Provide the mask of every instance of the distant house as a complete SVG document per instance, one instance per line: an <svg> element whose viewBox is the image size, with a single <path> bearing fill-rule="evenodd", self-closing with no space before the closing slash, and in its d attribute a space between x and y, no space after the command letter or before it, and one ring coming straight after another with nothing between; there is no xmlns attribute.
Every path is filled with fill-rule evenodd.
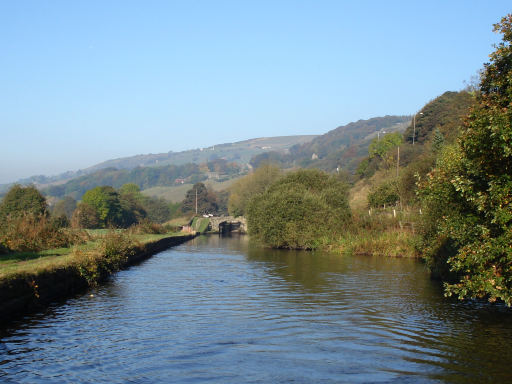
<svg viewBox="0 0 512 384"><path fill-rule="evenodd" d="M185 183L185 179L180 178L176 178L178 179L175 179L175 184L183 184Z"/></svg>
<svg viewBox="0 0 512 384"><path fill-rule="evenodd" d="M219 179L220 176L218 172L207 172L207 175L208 179Z"/></svg>
<svg viewBox="0 0 512 384"><path fill-rule="evenodd" d="M319 158L317 154L315 153L313 153L312 158L311 156L312 160L317 160Z"/></svg>

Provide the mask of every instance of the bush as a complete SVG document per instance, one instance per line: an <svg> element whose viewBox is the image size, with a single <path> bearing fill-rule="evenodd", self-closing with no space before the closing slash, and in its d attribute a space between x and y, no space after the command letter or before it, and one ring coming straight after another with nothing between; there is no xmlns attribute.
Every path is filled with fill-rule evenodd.
<svg viewBox="0 0 512 384"><path fill-rule="evenodd" d="M168 229L162 225L157 223L152 222L148 220L144 220L140 222L140 223L129 228L129 232L132 234L163 234L168 232Z"/></svg>
<svg viewBox="0 0 512 384"><path fill-rule="evenodd" d="M265 244L277 248L313 249L319 246L322 238L333 236L341 233L350 215L347 199L348 186L334 177L317 170L301 170L291 173L272 184L268 190L254 197L249 203L247 215L250 234Z"/></svg>
<svg viewBox="0 0 512 384"><path fill-rule="evenodd" d="M80 231L76 231L60 228L45 216L38 216L31 214L27 214L22 216L8 216L0 233L0 243L4 249L12 251L39 251L54 248L68 247L74 244L84 242L88 236Z"/></svg>
<svg viewBox="0 0 512 384"><path fill-rule="evenodd" d="M389 181L382 184L376 188L372 189L368 195L368 202L369 206L374 208L393 205L395 205L400 199L398 191L397 183L393 181Z"/></svg>

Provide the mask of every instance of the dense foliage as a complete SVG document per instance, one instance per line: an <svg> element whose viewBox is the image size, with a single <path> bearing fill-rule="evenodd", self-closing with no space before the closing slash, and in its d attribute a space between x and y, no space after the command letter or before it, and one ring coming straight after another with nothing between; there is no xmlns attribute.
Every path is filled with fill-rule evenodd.
<svg viewBox="0 0 512 384"><path fill-rule="evenodd" d="M350 215L347 196L348 192L348 186L335 177L318 170L300 170L288 174L274 182L262 193L255 196L250 200L247 212L248 225L250 234L268 246L283 248L313 249L319 246L323 238L336 236L341 233Z"/></svg>
<svg viewBox="0 0 512 384"><path fill-rule="evenodd" d="M494 29L504 35L502 40L490 57L490 63L486 64L481 78L480 91L477 96L477 103L466 120L458 144L444 149L438 161L436 169L430 173L422 188L422 194L428 213L425 224L425 244L429 246L428 261L435 273L449 282L445 285L447 294L464 298L487 297L490 301L503 300L508 306L512 304L512 109L512 15L507 15Z"/></svg>
<svg viewBox="0 0 512 384"><path fill-rule="evenodd" d="M62 221L49 216L46 200L36 188L31 186L25 187L14 185L7 193L4 199L0 205L0 253L5 253L11 251L37 251L49 248L67 246L79 240L79 237L76 232L64 229Z"/></svg>
<svg viewBox="0 0 512 384"><path fill-rule="evenodd" d="M9 216L19 216L29 214L36 216L44 216L48 214L48 208L45 197L33 186L24 187L19 185L13 185L7 193L0 204L0 222L4 220Z"/></svg>
<svg viewBox="0 0 512 384"><path fill-rule="evenodd" d="M274 165L267 164L262 165L252 173L240 179L231 186L229 190L228 210L231 216L245 216L250 199L256 195L262 193L274 182L281 176L281 172L279 168Z"/></svg>
<svg viewBox="0 0 512 384"><path fill-rule="evenodd" d="M436 128L444 136L449 143L453 143L460 133L460 129L463 120L475 102L475 98L472 93L465 91L455 92L449 90L425 105L416 116L415 123L415 130L412 123L411 123L404 133L405 140L411 144L415 135L415 143L423 144L431 140Z"/></svg>
<svg viewBox="0 0 512 384"><path fill-rule="evenodd" d="M186 196L182 203L181 207L182 213L196 213L196 205L197 207L197 214L213 214L217 213L218 209L217 198L215 192L208 188L202 183L196 183L191 189L187 191Z"/></svg>

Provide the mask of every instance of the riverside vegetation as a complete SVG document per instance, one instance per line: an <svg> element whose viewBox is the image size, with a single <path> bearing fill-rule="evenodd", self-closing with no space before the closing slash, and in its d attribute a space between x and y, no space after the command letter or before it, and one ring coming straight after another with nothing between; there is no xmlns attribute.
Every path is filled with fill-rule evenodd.
<svg viewBox="0 0 512 384"><path fill-rule="evenodd" d="M161 224L150 221L142 205L137 203L138 190L132 185L123 186L119 192L110 187L99 187L87 192L71 214L71 221L66 215L58 216L59 212L51 213L44 197L36 188L14 185L0 204L0 321L10 320L14 316L40 308L54 300L58 300L99 283L115 272L130 264L166 247L183 241L194 235L178 233L175 226Z"/></svg>
<svg viewBox="0 0 512 384"><path fill-rule="evenodd" d="M344 138L340 142L340 132L350 130L348 125L290 149L288 154L272 153L258 155L251 162L258 169L236 181L225 193L215 193L197 181L181 204L171 207L142 195L137 184L125 184L116 191L113 187L98 186L85 192L80 203L64 199L53 209L61 215L49 215L42 195L33 188L13 187L1 203L0 251L38 251L54 247L75 247L79 258L90 242L91 232L84 232L83 228L127 227L156 220L161 223L174 216L198 213L229 213L234 216L246 216L250 234L264 245L279 248L312 249L320 248L370 254L423 257L435 277L443 281L446 296L453 295L461 299L480 298L512 305L512 113L512 15L507 15L494 28L504 37L481 72L479 83L459 92L447 92L428 103L415 116L402 134L402 129L411 118L402 116L371 119L364 122L365 134L356 147ZM127 236L113 232L108 236L122 247ZM283 170L267 161L272 161L287 169ZM102 239L103 253L107 252ZM307 169L296 169L297 164Z"/></svg>
<svg viewBox="0 0 512 384"><path fill-rule="evenodd" d="M354 251L391 253L422 254L433 275L443 281L446 296L454 295L460 299L485 298L492 302L500 301L512 306L512 20L512 15L507 15L494 28L504 36L482 71L479 85L460 92L448 92L429 103L413 118L413 124L403 133L379 134L369 146L368 156L358 165L358 177L349 196L346 182L352 180L337 172L334 176L311 170L300 170L282 174L269 164L232 186L229 206L231 213L246 213L250 234L268 246L311 249L321 247L350 249ZM347 204L350 196L352 208Z"/></svg>

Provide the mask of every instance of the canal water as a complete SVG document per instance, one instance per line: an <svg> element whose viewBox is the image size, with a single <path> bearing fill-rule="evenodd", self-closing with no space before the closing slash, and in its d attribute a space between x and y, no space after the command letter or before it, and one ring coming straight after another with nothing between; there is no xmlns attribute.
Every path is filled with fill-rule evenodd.
<svg viewBox="0 0 512 384"><path fill-rule="evenodd" d="M414 260L377 257L356 257L322 253L267 250L252 246L244 235L227 238L210 236L197 238L187 243L159 254L139 265L117 274L109 283L83 295L54 306L43 313L29 316L6 329L0 330L0 382L5 383L197 383L501 383L512 382L512 314L506 308L478 303L460 303L444 299L438 285L430 280L424 265Z"/></svg>

